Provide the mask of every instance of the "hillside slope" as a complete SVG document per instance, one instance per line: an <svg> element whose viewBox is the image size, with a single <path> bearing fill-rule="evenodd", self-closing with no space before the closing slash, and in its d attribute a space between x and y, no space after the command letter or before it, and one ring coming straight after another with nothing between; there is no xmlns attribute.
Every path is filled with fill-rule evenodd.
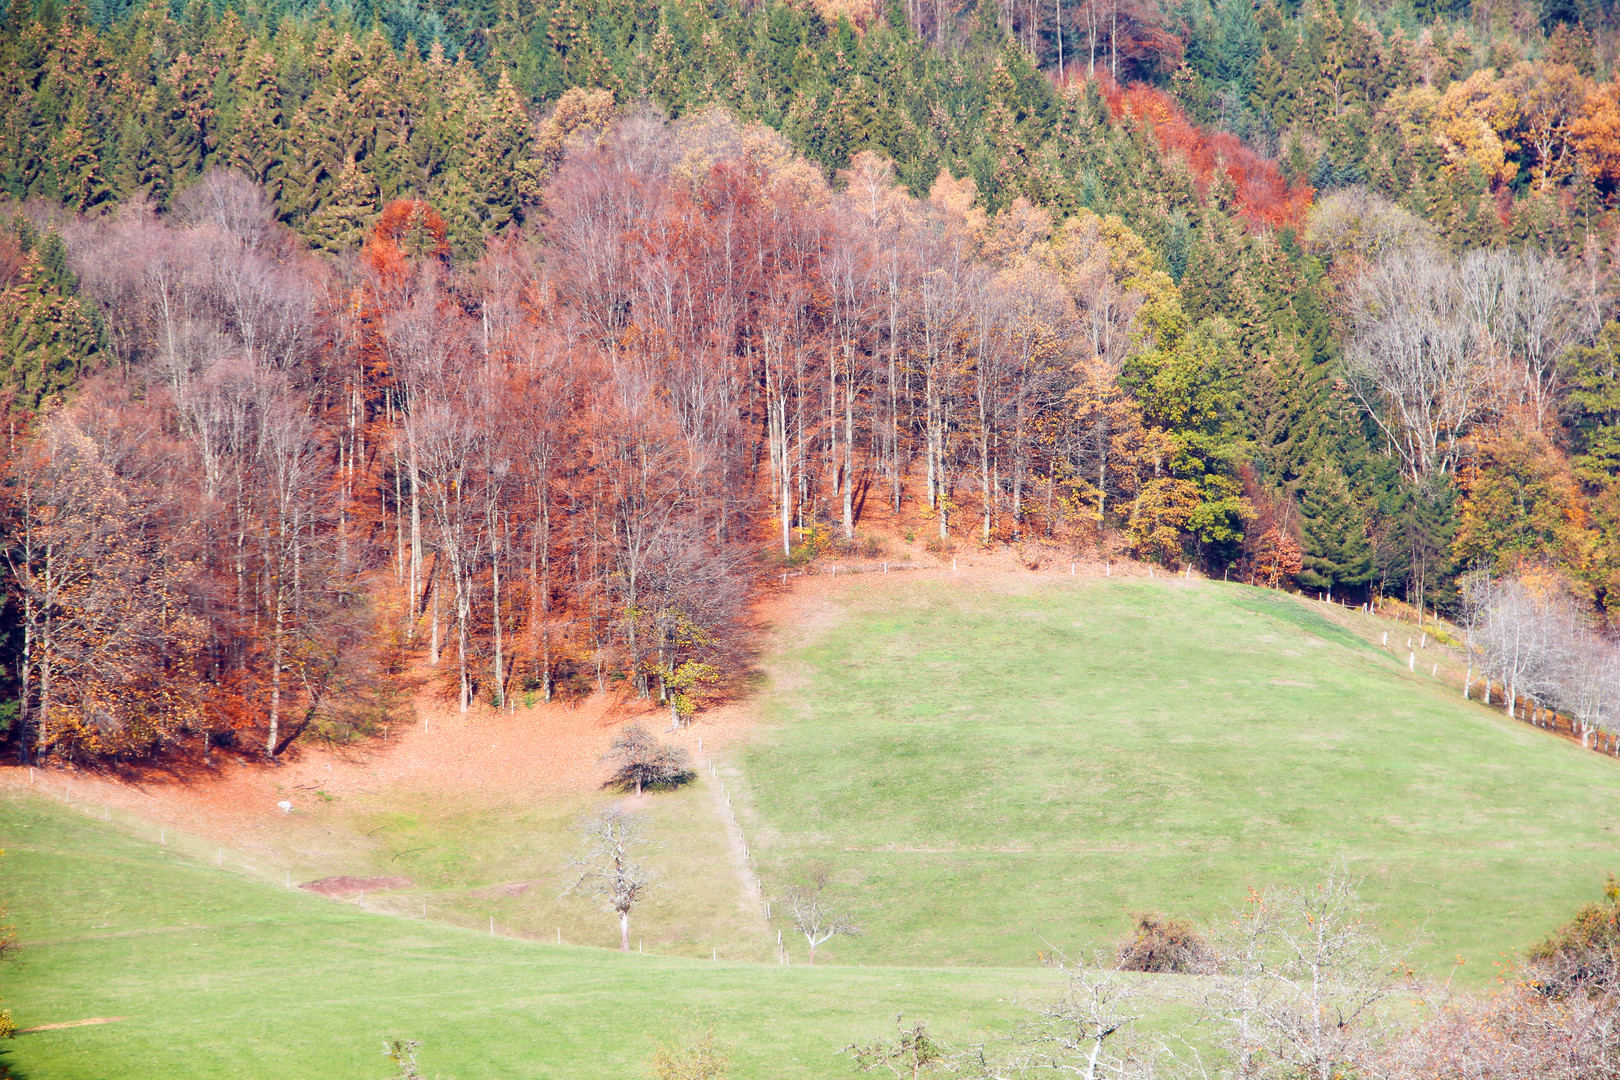
<svg viewBox="0 0 1620 1080"><path fill-rule="evenodd" d="M10 905L22 939L19 960L0 968L0 990L21 1028L67 1024L0 1044L0 1073L30 1080L332 1078L386 1077L392 1070L379 1051L387 1036L420 1039L422 1073L445 1080L490 1080L495 1077L620 1078L637 1075L658 1042L686 1040L697 1027L713 1025L718 1043L735 1051L736 1077L824 1077L846 1043L890 1033L895 1013L926 1015L943 1032L962 1038L1021 1012L1007 1003L1052 984L1040 970L903 972L683 960L529 941L380 915L246 879L33 794L0 791L0 900Z"/></svg>
<svg viewBox="0 0 1620 1080"><path fill-rule="evenodd" d="M1485 979L1499 955L1535 941L1620 864L1620 764L1508 719L1405 664L1322 614L1339 613L1284 594L1222 583L996 575L965 584L877 576L825 587L775 665L767 709L774 719L746 752L750 828L768 891L825 866L868 933L838 946L840 960L874 963L1014 963L1030 959L1046 940L1069 947L1117 939L1131 913L1149 910L1221 919L1254 887L1307 878L1341 856L1368 879L1364 891L1391 937L1422 933L1417 957L1442 978L1457 955L1469 961L1460 978ZM1379 622L1358 614L1372 640Z"/></svg>

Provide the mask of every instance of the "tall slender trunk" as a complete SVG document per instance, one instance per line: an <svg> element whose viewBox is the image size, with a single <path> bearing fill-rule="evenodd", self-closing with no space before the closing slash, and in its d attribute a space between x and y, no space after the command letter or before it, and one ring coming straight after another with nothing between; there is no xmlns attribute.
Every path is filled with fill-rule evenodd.
<svg viewBox="0 0 1620 1080"><path fill-rule="evenodd" d="M404 513L403 500L404 494L403 465L396 436L392 444L394 484L394 512L396 539L396 584L404 588L408 583L408 574L404 527ZM388 424L393 428L394 420L392 404L393 398L391 392L388 398ZM407 622L406 635L409 640L410 627ZM412 602L408 597L407 611Z"/></svg>
<svg viewBox="0 0 1620 1080"><path fill-rule="evenodd" d="M980 435L981 491L983 518L982 527L982 536L984 543L989 544L992 530L993 516L992 485L990 471L990 442L988 430L988 417L981 402L980 415Z"/></svg>
<svg viewBox="0 0 1620 1080"><path fill-rule="evenodd" d="M900 512L903 494L899 410L899 387L897 353L898 347L892 336L888 371L890 416L889 428L892 493L892 510L896 515Z"/></svg>
<svg viewBox="0 0 1620 1080"><path fill-rule="evenodd" d="M407 642L413 640L420 614L421 578L423 559L422 517L420 499L420 475L416 442L411 425L407 424L409 482L410 486L410 565L409 574L410 606L406 637ZM437 664L437 592L435 591L433 663Z"/></svg>
<svg viewBox="0 0 1620 1080"><path fill-rule="evenodd" d="M493 672L497 707L504 709L506 705L501 607L499 549L495 519L496 515L492 514L490 528L493 646L494 653Z"/></svg>
<svg viewBox="0 0 1620 1080"><path fill-rule="evenodd" d="M1118 53L1117 49L1119 4L1117 0L1112 0L1111 7L1111 20L1109 46L1110 58L1110 72L1113 79L1117 82L1118 76Z"/></svg>
<svg viewBox="0 0 1620 1080"><path fill-rule="evenodd" d="M784 556L791 555L791 539L793 496L793 478L791 454L786 427L785 412L785 401L779 401L778 408L783 411L780 452L781 469L780 482L780 515Z"/></svg>
<svg viewBox="0 0 1620 1080"><path fill-rule="evenodd" d="M29 746L30 725L33 714L30 709L35 621L35 610L31 592L24 590L24 631L21 660L19 668L19 743L25 762L33 748Z"/></svg>
<svg viewBox="0 0 1620 1080"><path fill-rule="evenodd" d="M459 688L459 711L465 713L469 711L471 700L471 683L469 665L470 582L458 552L452 552L451 567L455 582L455 612L457 631L457 652Z"/></svg>
<svg viewBox="0 0 1620 1080"><path fill-rule="evenodd" d="M266 756L274 758L278 744L281 697L285 617L285 605L278 587L275 609L275 617L272 644L271 669L271 688Z"/></svg>
<svg viewBox="0 0 1620 1080"><path fill-rule="evenodd" d="M1061 0L1055 0L1055 20L1056 26L1055 30L1058 50L1058 61L1059 81L1062 82L1066 71L1065 64Z"/></svg>
<svg viewBox="0 0 1620 1080"><path fill-rule="evenodd" d="M40 668L40 705L35 757L42 758L49 748L49 727L53 692L54 624L52 611L55 595L51 545L47 545L44 599L42 615L42 630Z"/></svg>
<svg viewBox="0 0 1620 1080"><path fill-rule="evenodd" d="M844 402L843 477L843 497L842 512L844 533L847 540L854 540L853 511L853 410L855 393L852 375L853 365L846 346L846 370Z"/></svg>
<svg viewBox="0 0 1620 1080"><path fill-rule="evenodd" d="M437 666L440 661L441 642L440 625L440 584L438 571L439 556L435 554L434 569L431 592L430 640L429 661L431 666Z"/></svg>

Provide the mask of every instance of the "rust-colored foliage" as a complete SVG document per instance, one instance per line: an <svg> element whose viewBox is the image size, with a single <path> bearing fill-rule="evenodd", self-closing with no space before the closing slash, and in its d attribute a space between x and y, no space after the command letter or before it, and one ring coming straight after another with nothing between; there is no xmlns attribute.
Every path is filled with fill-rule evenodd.
<svg viewBox="0 0 1620 1080"><path fill-rule="evenodd" d="M1138 82L1122 88L1105 75L1099 75L1100 89L1114 116L1133 120L1150 128L1162 149L1185 159L1202 198L1208 196L1217 177L1223 177L1232 184L1235 209L1249 222L1273 228L1302 228L1314 197L1312 186L1303 182L1289 183L1276 163L1260 156L1228 132L1210 132L1193 124L1164 91Z"/></svg>
<svg viewBox="0 0 1620 1080"><path fill-rule="evenodd" d="M450 251L447 241L447 228L441 216L430 204L418 199L397 199L387 205L375 224L364 250L365 260L374 272L382 277L396 277L404 272L409 260L431 257L447 260Z"/></svg>

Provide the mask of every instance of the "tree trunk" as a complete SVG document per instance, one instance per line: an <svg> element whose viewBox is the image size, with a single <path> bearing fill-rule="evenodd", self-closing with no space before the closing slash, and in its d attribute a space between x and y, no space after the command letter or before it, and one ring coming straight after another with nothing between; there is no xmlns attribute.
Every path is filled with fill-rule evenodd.
<svg viewBox="0 0 1620 1080"><path fill-rule="evenodd" d="M411 427L407 424L409 478L410 484L410 559L409 570L410 606L406 638L408 642L413 640L420 613L420 597L423 554L421 509L419 495L420 479L415 438ZM437 592L434 594L434 641L431 652L433 664L437 664L438 649L437 642Z"/></svg>
<svg viewBox="0 0 1620 1080"><path fill-rule="evenodd" d="M275 758L278 740L281 696L281 680L283 661L283 632L285 620L285 606L280 597L278 591L272 652L271 675L271 693L266 751L267 757Z"/></svg>
<svg viewBox="0 0 1620 1080"><path fill-rule="evenodd" d="M621 951L629 952L629 910L621 910L619 914L621 934Z"/></svg>
<svg viewBox="0 0 1620 1080"><path fill-rule="evenodd" d="M854 389L852 375L853 363L847 360L845 388L844 428L842 510L843 526L846 540L854 540L853 506L853 419Z"/></svg>
<svg viewBox="0 0 1620 1080"><path fill-rule="evenodd" d="M441 643L440 636L440 586L437 573L439 557L435 556L431 598L430 637L429 664L435 667L439 664Z"/></svg>
<svg viewBox="0 0 1620 1080"><path fill-rule="evenodd" d="M506 705L502 628L499 559L499 546L497 540L496 525L497 515L492 513L490 518L491 588L493 639L493 672L497 708L505 709Z"/></svg>

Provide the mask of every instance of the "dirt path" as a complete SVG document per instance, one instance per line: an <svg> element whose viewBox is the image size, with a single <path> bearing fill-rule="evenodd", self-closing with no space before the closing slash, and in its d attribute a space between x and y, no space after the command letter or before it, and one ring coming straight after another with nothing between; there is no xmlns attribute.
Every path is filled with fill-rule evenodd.
<svg viewBox="0 0 1620 1080"><path fill-rule="evenodd" d="M749 906L763 933L770 935L770 926L765 914L763 887L750 858L750 853L739 820L731 803L720 764L711 757L700 758L701 767L709 774L706 780L711 802L726 834L732 863L742 890L743 900Z"/></svg>

